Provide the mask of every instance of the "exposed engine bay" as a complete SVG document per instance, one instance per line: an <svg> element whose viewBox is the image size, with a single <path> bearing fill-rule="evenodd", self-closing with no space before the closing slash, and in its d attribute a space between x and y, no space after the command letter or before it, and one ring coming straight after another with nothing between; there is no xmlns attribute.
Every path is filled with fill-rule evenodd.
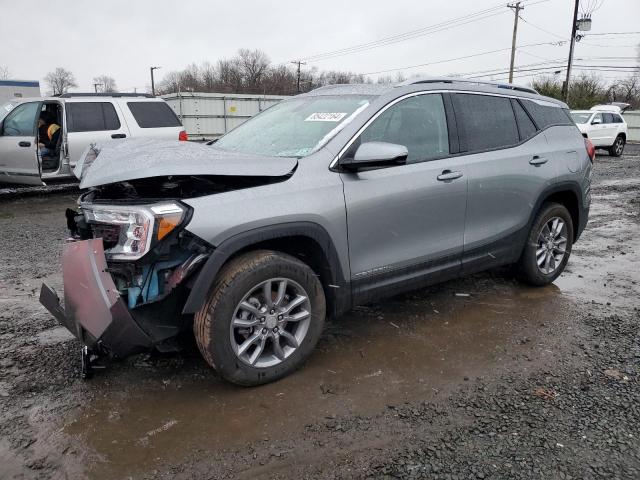
<svg viewBox="0 0 640 480"><path fill-rule="evenodd" d="M292 175L288 174L283 176L229 176L215 175L193 176L165 176L137 179L94 187L81 197L82 202L106 201L123 203L140 202L149 203L159 199L171 199L192 198L238 190L285 181Z"/></svg>

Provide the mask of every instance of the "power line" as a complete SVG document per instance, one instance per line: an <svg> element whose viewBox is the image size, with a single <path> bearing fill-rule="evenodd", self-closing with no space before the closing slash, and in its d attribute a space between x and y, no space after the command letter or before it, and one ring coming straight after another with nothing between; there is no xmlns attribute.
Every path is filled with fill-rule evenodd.
<svg viewBox="0 0 640 480"><path fill-rule="evenodd" d="M393 72L403 70L428 66L476 57L510 50L510 47L481 52L464 56L440 60L419 64L383 70L363 73L362 75L370 75ZM540 43L529 44L518 47L519 48L524 48L543 45L557 45L561 42L544 42Z"/></svg>
<svg viewBox="0 0 640 480"><path fill-rule="evenodd" d="M399 35L371 42L342 49L306 57L303 58L309 62L315 62L337 57L361 52L405 41L439 32L464 25L496 16L506 12L501 11L484 15L473 15L468 21L460 22L459 19L454 22L445 22L427 27L414 32L409 32ZM465 17L460 18L463 19L470 17L469 15Z"/></svg>
<svg viewBox="0 0 640 480"><path fill-rule="evenodd" d="M583 16L588 17L602 6L604 0L582 0L580 4L580 11Z"/></svg>
<svg viewBox="0 0 640 480"><path fill-rule="evenodd" d="M635 31L633 32L614 32L596 33L592 33L584 34L584 36L597 36L618 35L633 35L640 34L640 31Z"/></svg>
<svg viewBox="0 0 640 480"><path fill-rule="evenodd" d="M587 42L581 41L580 44L582 45L586 45L598 47L603 48L636 48L638 47L637 43L636 45L609 45L595 44Z"/></svg>
<svg viewBox="0 0 640 480"><path fill-rule="evenodd" d="M527 20L521 16L520 15L520 19L524 22L530 26L539 30L543 32L566 41L568 40L566 37L562 36L550 31L536 25Z"/></svg>
<svg viewBox="0 0 640 480"><path fill-rule="evenodd" d="M502 3L495 6L459 17L432 25L386 37L377 40L340 49L310 55L302 58L307 61L314 62L336 57L360 52L405 41L457 27L505 13ZM533 5L550 1L551 0L539 0L526 5Z"/></svg>
<svg viewBox="0 0 640 480"><path fill-rule="evenodd" d="M590 65L576 64L576 67L580 67L582 69L588 69L598 71L609 71L632 72L636 70L640 70L640 67L634 66L597 65ZM567 66L560 64L557 65L525 69L515 69L514 72L532 72L546 70L555 70L559 69L564 70ZM497 75L508 74L510 71L502 71L489 74L469 76L465 78L473 79Z"/></svg>
<svg viewBox="0 0 640 480"><path fill-rule="evenodd" d="M556 59L549 59L548 61L525 64L515 67L515 70L521 70L530 67L535 67L552 64L552 67L547 68L556 68L563 60L561 57ZM488 76L505 73L501 68L469 72L457 73L459 75L467 75ZM580 57L575 60L580 62L589 61L602 61L609 60L618 61L617 57ZM625 59L634 58L632 57L628 57ZM478 75L483 74L485 75Z"/></svg>
<svg viewBox="0 0 640 480"><path fill-rule="evenodd" d="M534 73L527 73L520 75L513 76L514 78L537 77L535 76L547 75L551 73L555 73L556 69L550 69L547 71L542 71ZM622 74L628 74L633 72L622 71L616 70L599 70L599 72L616 72ZM579 71L593 71L589 68L585 67L581 67L576 65L572 68ZM625 75L611 76L605 76L597 75L602 78L619 79L625 77ZM498 78L494 78L493 81L503 81L507 79L507 77L502 77ZM560 70L564 70L564 67L560 69Z"/></svg>

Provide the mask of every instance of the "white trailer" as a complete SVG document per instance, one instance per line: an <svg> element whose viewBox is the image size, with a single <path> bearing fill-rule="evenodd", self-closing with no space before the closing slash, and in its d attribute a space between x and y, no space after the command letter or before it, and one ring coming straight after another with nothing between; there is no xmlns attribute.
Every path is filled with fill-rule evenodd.
<svg viewBox="0 0 640 480"><path fill-rule="evenodd" d="M13 98L30 97L40 97L41 95L39 81L21 80L0 80L0 103L2 103Z"/></svg>
<svg viewBox="0 0 640 480"><path fill-rule="evenodd" d="M163 95L162 97L177 114L186 130L189 139L193 140L218 138L258 113L288 97L285 96L241 94L200 93L196 92L181 92Z"/></svg>
<svg viewBox="0 0 640 480"><path fill-rule="evenodd" d="M626 111L623 115L628 127L628 141L635 142L640 142L640 109L635 111Z"/></svg>

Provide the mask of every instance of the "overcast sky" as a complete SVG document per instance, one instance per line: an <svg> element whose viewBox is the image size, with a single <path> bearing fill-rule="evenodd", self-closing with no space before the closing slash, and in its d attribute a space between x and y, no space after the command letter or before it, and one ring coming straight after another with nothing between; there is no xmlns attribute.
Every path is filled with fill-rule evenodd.
<svg viewBox="0 0 640 480"><path fill-rule="evenodd" d="M42 80L48 72L59 66L73 71L79 85L78 91L92 91L92 77L104 74L113 76L122 91L149 88L149 65L163 66L156 74L161 80L164 72L183 68L192 62L215 61L221 58L233 56L239 48L260 48L276 64L370 42L448 21L501 5L500 9L487 12L484 19L470 18L467 24L380 47L308 63L304 68L335 69L366 73L446 60L510 47L514 15L504 2L489 0L425 1L407 0L324 0L313 2L285 0L260 1L166 0L113 0L98 2L83 0L0 0L0 65L8 68L13 78ZM523 0L524 8L518 32L518 45L557 42L570 37L573 0ZM590 35L576 45L577 65L636 66L640 34L626 35ZM640 0L582 0L584 6L601 3L601 7L592 13L593 27L589 33L640 32ZM493 69L508 70L509 50L449 62L402 70L405 75L420 73L432 75L479 72ZM522 47L518 51L515 64L521 68L539 68L539 63L557 59L565 63L569 44ZM618 71L599 72L608 82L626 75ZM531 76L516 78L516 83L528 84ZM504 73L493 78L505 78Z"/></svg>

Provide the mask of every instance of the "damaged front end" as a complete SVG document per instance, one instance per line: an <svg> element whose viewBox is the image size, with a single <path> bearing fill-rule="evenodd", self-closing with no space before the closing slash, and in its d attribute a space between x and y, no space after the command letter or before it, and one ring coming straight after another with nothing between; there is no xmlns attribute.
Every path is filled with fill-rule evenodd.
<svg viewBox="0 0 640 480"><path fill-rule="evenodd" d="M220 150L196 143L148 139L134 139L88 147L74 170L81 182L80 187L89 189L79 200L80 212L67 210L67 222L71 236L63 251L64 307L55 291L46 285L42 285L40 302L84 344L83 359L87 358L87 351L121 358L151 348L166 351L177 350L176 336L191 326L192 316L183 315L182 310L196 275L213 250L213 246L185 229L192 217L192 208L182 200L268 185L288 180L298 166L295 158L267 157Z"/></svg>
<svg viewBox="0 0 640 480"><path fill-rule="evenodd" d="M208 257L212 249L207 243L184 230L191 216L191 208L175 200L159 200L152 203L130 201L125 205L99 197L101 192L94 190L80 198L81 212L67 211L67 222L72 235L63 249L62 260L64 288L64 308L60 303L58 296L49 286L42 284L40 302L88 348L91 352L121 358L155 347L161 351L172 351L178 348L175 338L181 331L190 326L191 319L182 315L181 311L189 289L189 282L194 274Z"/></svg>

